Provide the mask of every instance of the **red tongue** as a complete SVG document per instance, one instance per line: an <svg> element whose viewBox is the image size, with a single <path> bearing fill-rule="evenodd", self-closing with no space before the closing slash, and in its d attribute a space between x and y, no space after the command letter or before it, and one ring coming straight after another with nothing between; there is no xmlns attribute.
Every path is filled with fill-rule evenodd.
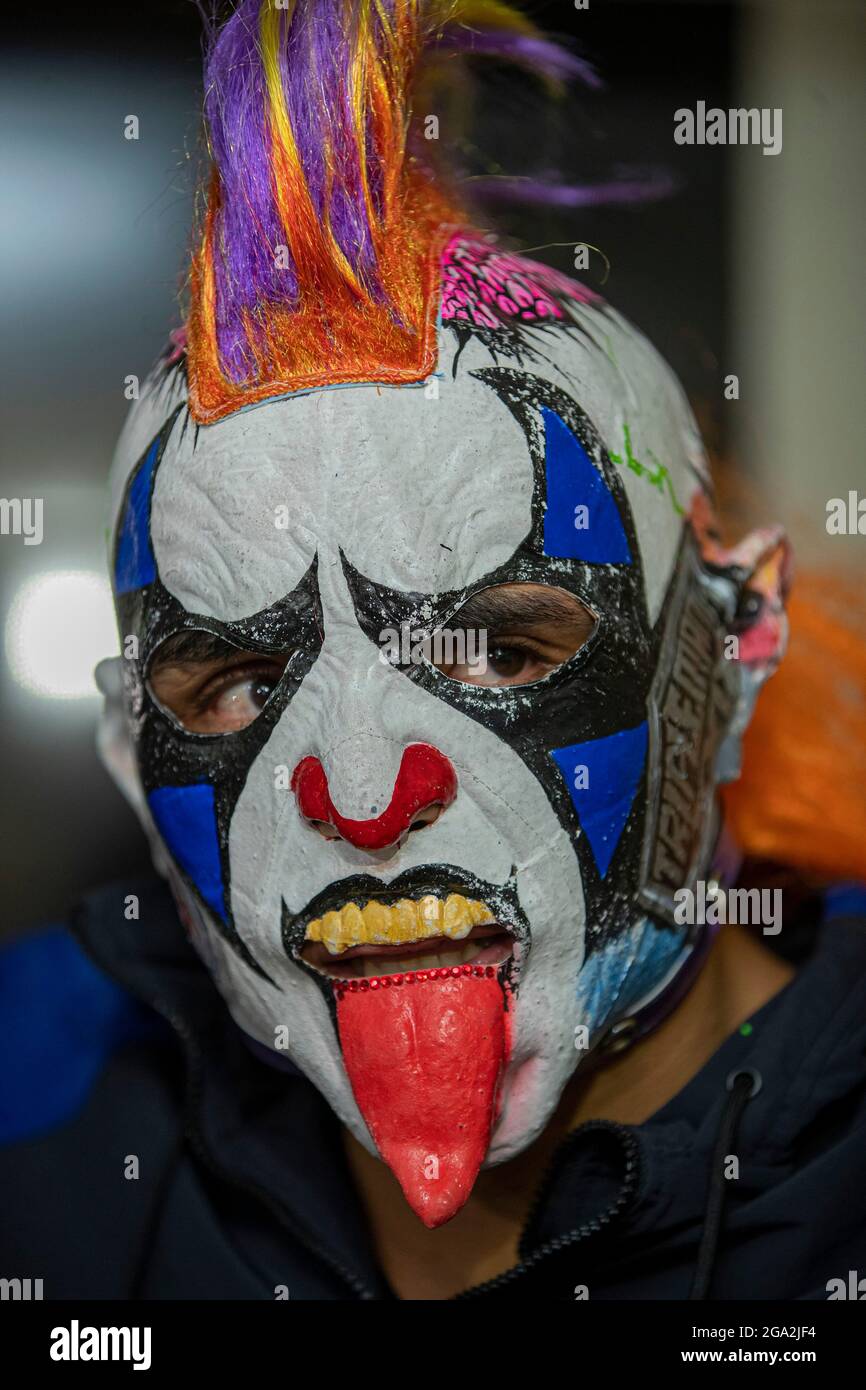
<svg viewBox="0 0 866 1390"><path fill-rule="evenodd" d="M458 969L358 981L356 990L341 984L335 987L339 1036L346 1067L356 1100L381 1155L399 1181L407 1201L425 1225L433 1229L452 1218L467 1200L488 1147L498 1086L507 1051L505 993L492 966L480 976Z"/></svg>

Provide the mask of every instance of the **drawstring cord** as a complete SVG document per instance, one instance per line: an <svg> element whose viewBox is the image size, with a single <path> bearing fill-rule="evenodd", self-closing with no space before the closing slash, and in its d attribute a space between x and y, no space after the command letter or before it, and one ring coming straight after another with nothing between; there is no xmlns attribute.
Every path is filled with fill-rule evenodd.
<svg viewBox="0 0 866 1390"><path fill-rule="evenodd" d="M712 1158L710 1183L707 1197L704 1223L690 1296L691 1301L708 1299L717 1253L723 1220L727 1183L724 1170L725 1163L735 1145L742 1116L747 1104L761 1090L762 1078L758 1072L750 1068L740 1068L731 1072L727 1079L728 1098L723 1109Z"/></svg>

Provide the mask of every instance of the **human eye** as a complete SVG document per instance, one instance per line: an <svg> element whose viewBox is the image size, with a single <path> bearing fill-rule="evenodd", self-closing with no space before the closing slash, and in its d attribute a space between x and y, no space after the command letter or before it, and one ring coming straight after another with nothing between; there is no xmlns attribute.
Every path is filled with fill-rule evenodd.
<svg viewBox="0 0 866 1390"><path fill-rule="evenodd" d="M245 729L256 719L283 675L292 653L265 654L241 650L211 634L196 634L197 640L184 633L184 641L164 644L166 650L158 649L151 661L148 682L152 695L187 731L205 734L225 734Z"/></svg>
<svg viewBox="0 0 866 1390"><path fill-rule="evenodd" d="M233 732L247 727L260 713L283 673L284 666L257 658L249 664L233 668L208 682L195 695L185 725L196 732L209 733Z"/></svg>
<svg viewBox="0 0 866 1390"><path fill-rule="evenodd" d="M435 632L429 640L429 659L448 679L489 688L531 684L551 673L582 648L596 627L596 616L574 595L565 590L540 584L507 584L488 588L471 597L442 630Z"/></svg>

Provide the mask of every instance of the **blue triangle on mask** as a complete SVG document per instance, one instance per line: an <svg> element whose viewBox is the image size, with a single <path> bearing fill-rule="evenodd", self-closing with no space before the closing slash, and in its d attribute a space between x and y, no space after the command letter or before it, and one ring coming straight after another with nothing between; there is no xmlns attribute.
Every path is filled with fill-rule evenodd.
<svg viewBox="0 0 866 1390"><path fill-rule="evenodd" d="M541 411L544 422L547 505L544 518L544 553L548 556L577 559L592 563L630 564L633 559L616 502L603 477L576 436L553 410L543 406Z"/></svg>
<svg viewBox="0 0 866 1390"><path fill-rule="evenodd" d="M115 570L115 588L118 595L140 589L153 582L156 576L156 567L149 532L151 485L158 452L159 439L151 445L144 460L139 466L129 489L123 520L118 539Z"/></svg>
<svg viewBox="0 0 866 1390"><path fill-rule="evenodd" d="M217 828L214 787L208 782L184 786L164 786L148 794L147 800L156 825L171 854L195 885L205 902L217 912L224 922L227 918Z"/></svg>
<svg viewBox="0 0 866 1390"><path fill-rule="evenodd" d="M629 816L645 764L648 738L648 727L645 720L641 725L597 739L550 751L565 780L583 832L589 841L601 876L605 877Z"/></svg>

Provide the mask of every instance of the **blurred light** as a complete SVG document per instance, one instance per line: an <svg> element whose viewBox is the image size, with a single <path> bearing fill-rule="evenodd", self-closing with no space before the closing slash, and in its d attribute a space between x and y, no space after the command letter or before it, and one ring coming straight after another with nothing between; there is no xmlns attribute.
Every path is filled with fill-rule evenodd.
<svg viewBox="0 0 866 1390"><path fill-rule="evenodd" d="M92 674L99 659L117 651L118 642L109 584L99 572L85 570L49 571L28 581L17 591L10 608L5 634L7 659L14 679L30 693L57 699L83 698L98 695Z"/></svg>

